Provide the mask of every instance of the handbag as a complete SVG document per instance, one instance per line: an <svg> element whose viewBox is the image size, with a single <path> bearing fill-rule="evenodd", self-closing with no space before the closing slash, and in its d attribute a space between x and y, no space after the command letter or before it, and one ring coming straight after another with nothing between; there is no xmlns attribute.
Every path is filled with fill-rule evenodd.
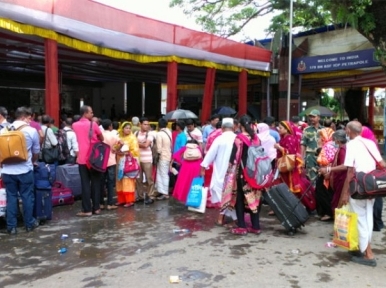
<svg viewBox="0 0 386 288"><path fill-rule="evenodd" d="M293 171L294 167L295 169L296 158L296 154L285 154L277 160L277 169L278 169L280 173L287 173Z"/></svg>
<svg viewBox="0 0 386 288"><path fill-rule="evenodd" d="M195 177L197 178L193 178L189 192L187 197L186 206L191 207L197 208L200 207L202 199L202 193L203 185L204 181L202 177Z"/></svg>
<svg viewBox="0 0 386 288"><path fill-rule="evenodd" d="M53 207L57 206L66 205L70 205L74 204L74 196L72 191L70 188L66 187L60 182L57 181L53 184L52 189L52 205Z"/></svg>
<svg viewBox="0 0 386 288"><path fill-rule="evenodd" d="M200 150L197 144L192 143L188 143L187 145L186 143L186 148L183 154L183 159L187 161L193 161L198 160L202 158L202 155Z"/></svg>
<svg viewBox="0 0 386 288"><path fill-rule="evenodd" d="M334 228L333 239L333 243L341 247L350 251L354 251L359 249L358 218L357 214L349 210L349 206L346 205L339 209L335 209Z"/></svg>
<svg viewBox="0 0 386 288"><path fill-rule="evenodd" d="M362 172L355 173L353 179L350 180L349 185L349 190L351 198L356 199L372 199L376 197L386 197L386 170L382 167L377 167L376 169L368 173ZM364 144L369 153L372 157L377 164L377 162L375 158L367 147L364 142Z"/></svg>
<svg viewBox="0 0 386 288"><path fill-rule="evenodd" d="M59 151L57 146L56 146L49 148L45 148L45 143L47 136L48 129L52 129L48 127L47 126L45 133L43 142L43 146L41 150L41 155L40 160L43 162L50 164L55 163L57 160L58 162L59 155ZM50 143L52 142L49 139Z"/></svg>
<svg viewBox="0 0 386 288"><path fill-rule="evenodd" d="M130 153L125 156L123 172L125 177L132 178L137 178L138 174L139 176L140 168L138 162L135 157L133 157Z"/></svg>

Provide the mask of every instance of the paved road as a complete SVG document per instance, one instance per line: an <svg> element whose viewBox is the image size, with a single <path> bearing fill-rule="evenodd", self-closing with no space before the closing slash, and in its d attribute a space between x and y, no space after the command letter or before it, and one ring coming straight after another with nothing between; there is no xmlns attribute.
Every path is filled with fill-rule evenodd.
<svg viewBox="0 0 386 288"><path fill-rule="evenodd" d="M318 287L385 287L386 252L385 247L386 236L384 231L375 233L373 239L378 266L373 268L358 265L351 262L347 252L341 249L324 247L330 238L333 223L323 223L312 217L304 229L293 237L287 236L276 218L267 216L268 207L263 207L261 220L263 231L261 235L234 236L229 233L227 229L215 226L216 211L211 209L204 215L194 214L172 200L159 202L150 207L139 205L128 209L122 208L85 219L73 217L80 208L79 200L74 206L54 208L54 219L49 223L28 234L20 228L18 236L0 235L1 250L0 257L0 287L136 287ZM173 228L187 228L193 232L186 234L173 234ZM178 284L169 284L169 275L178 275L182 281ZM68 252L62 255L56 251L61 247L67 247ZM84 238L84 243L72 243L72 238ZM61 234L69 234L68 240L61 240Z"/></svg>

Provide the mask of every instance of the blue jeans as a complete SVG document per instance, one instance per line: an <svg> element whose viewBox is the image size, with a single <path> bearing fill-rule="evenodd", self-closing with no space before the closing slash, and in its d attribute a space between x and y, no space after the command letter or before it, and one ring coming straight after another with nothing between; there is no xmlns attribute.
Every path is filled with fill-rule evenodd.
<svg viewBox="0 0 386 288"><path fill-rule="evenodd" d="M104 206L104 188L106 184L107 190L107 205L113 205L113 199L114 187L116 180L116 165L112 165L112 166L107 167L107 169L105 173L104 173L102 177L101 190L100 204Z"/></svg>
<svg viewBox="0 0 386 288"><path fill-rule="evenodd" d="M7 205L6 211L7 211L6 219L7 223L7 229L16 228L17 224L18 206L18 193L19 193L23 203L24 221L25 227L32 227L36 221L33 215L33 211L35 198L34 191L34 181L33 170L28 172L20 175L16 175L2 174L3 181L6 187Z"/></svg>

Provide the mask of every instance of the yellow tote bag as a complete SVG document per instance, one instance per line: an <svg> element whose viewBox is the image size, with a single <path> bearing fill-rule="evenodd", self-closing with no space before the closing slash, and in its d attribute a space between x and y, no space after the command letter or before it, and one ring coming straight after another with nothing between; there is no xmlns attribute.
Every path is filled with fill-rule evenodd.
<svg viewBox="0 0 386 288"><path fill-rule="evenodd" d="M358 222L356 213L349 211L349 207L346 205L339 209L335 209L334 231L333 242L334 243L339 246L350 251L359 250Z"/></svg>

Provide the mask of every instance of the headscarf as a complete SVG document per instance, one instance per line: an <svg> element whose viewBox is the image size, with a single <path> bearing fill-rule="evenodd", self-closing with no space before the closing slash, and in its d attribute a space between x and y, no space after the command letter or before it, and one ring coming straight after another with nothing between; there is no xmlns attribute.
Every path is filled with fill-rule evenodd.
<svg viewBox="0 0 386 288"><path fill-rule="evenodd" d="M125 136L123 131L125 127L125 126L129 125L131 126L130 122L126 121L124 122L120 125L120 126L118 130L119 137L122 138Z"/></svg>
<svg viewBox="0 0 386 288"><path fill-rule="evenodd" d="M289 134L294 135L295 135L294 133L293 124L289 121L281 121L280 124L281 125L287 130Z"/></svg>
<svg viewBox="0 0 386 288"><path fill-rule="evenodd" d="M362 129L361 136L364 138L368 139L372 141L376 144L376 147L378 147L378 142L374 134L371 129L365 126L363 126Z"/></svg>
<svg viewBox="0 0 386 288"><path fill-rule="evenodd" d="M264 123L259 123L258 125L257 123L258 135L258 136L262 142L264 142L269 139L270 134L269 130L270 130L268 125Z"/></svg>
<svg viewBox="0 0 386 288"><path fill-rule="evenodd" d="M320 137L320 141L321 139L322 145L323 145L333 140L332 137L334 130L328 127L329 128L324 128L319 131Z"/></svg>

